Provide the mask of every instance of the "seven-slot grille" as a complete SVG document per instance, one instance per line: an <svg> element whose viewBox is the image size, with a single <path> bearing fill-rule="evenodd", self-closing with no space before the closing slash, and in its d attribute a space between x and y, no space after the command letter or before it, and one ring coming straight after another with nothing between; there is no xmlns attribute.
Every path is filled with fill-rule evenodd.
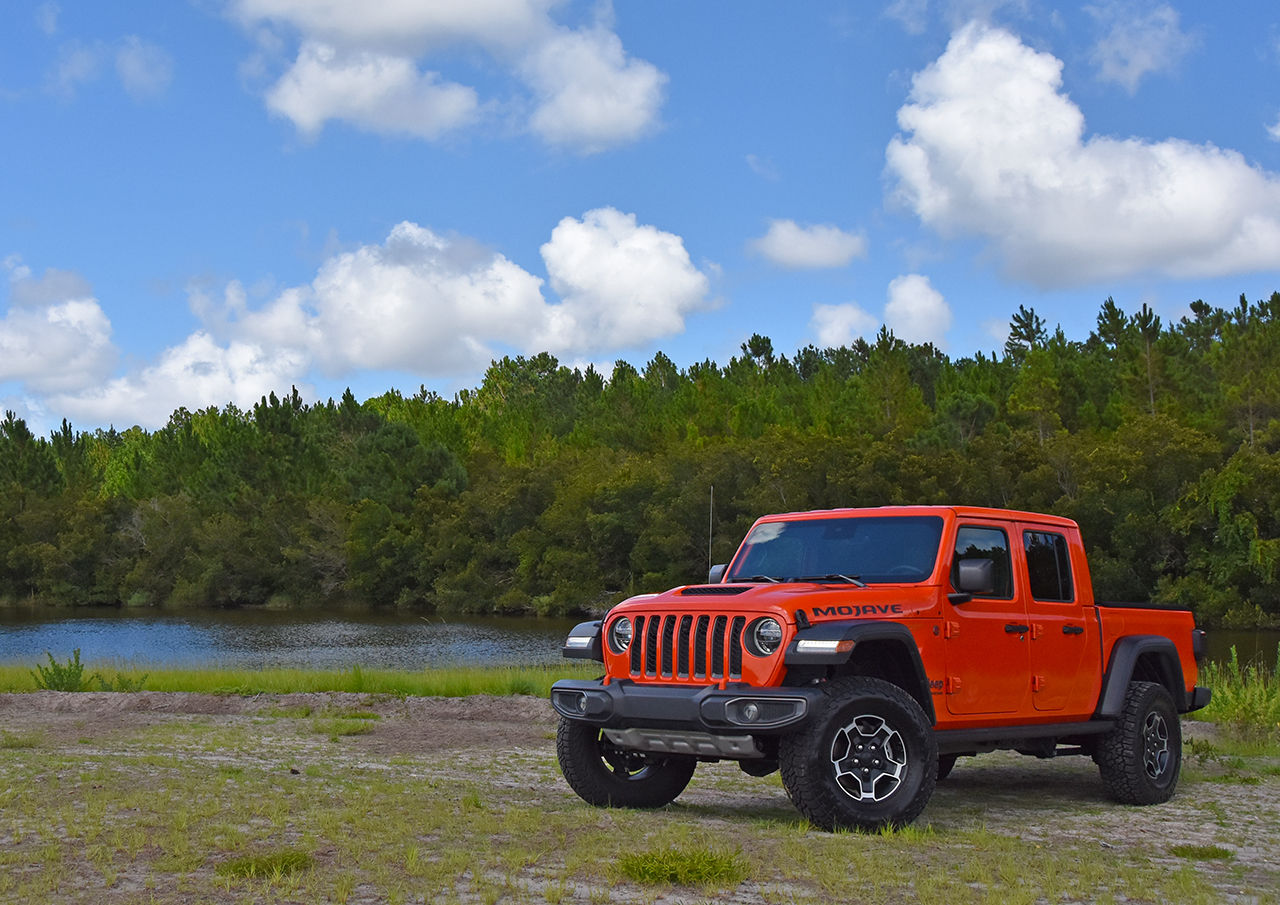
<svg viewBox="0 0 1280 905"><path fill-rule="evenodd" d="M634 639L630 649L630 675L658 678L697 680L741 679L742 670L742 632L747 620L743 616L653 614L636 616L634 620Z"/></svg>

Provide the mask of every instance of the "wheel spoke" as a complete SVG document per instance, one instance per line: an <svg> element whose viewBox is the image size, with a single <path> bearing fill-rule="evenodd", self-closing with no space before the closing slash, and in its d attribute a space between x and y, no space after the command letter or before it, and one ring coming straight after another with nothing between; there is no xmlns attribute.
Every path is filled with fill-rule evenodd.
<svg viewBox="0 0 1280 905"><path fill-rule="evenodd" d="M906 774L906 747L900 733L880 716L865 714L856 717L847 725L836 732L833 739L830 756L836 775L837 784L851 798L857 801L880 802L892 795L900 786Z"/></svg>

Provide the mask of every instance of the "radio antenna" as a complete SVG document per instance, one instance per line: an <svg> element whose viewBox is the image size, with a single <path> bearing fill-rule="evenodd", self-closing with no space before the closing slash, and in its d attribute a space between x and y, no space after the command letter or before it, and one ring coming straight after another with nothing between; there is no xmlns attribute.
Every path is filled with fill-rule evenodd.
<svg viewBox="0 0 1280 905"><path fill-rule="evenodd" d="M714 518L714 485L712 484L710 488L709 514L708 531L708 573L712 566L713 553L712 550Z"/></svg>

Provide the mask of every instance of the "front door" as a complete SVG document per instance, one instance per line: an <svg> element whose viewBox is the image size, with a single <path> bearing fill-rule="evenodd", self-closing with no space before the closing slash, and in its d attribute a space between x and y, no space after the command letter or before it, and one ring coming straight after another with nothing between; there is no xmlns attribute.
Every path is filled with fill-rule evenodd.
<svg viewBox="0 0 1280 905"><path fill-rule="evenodd" d="M960 560L987 559L993 564L994 586L964 603L944 602L944 626L946 674L944 689L948 712L967 715L1009 713L1029 708L1030 682L1030 625L1027 618L1027 603L1014 576L1009 533L999 524L968 520L958 526L951 573L954 585Z"/></svg>

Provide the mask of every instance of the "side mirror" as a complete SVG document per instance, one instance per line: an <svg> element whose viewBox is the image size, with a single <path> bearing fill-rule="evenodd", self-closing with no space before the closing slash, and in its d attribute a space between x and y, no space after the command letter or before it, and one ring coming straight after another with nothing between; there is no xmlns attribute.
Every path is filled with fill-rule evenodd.
<svg viewBox="0 0 1280 905"><path fill-rule="evenodd" d="M994 594L995 590L995 565L993 560L984 558L973 558L959 561L957 571L957 590L964 594L987 596Z"/></svg>
<svg viewBox="0 0 1280 905"><path fill-rule="evenodd" d="M722 582L728 564L718 564L711 567L708 573L707 584L717 584Z"/></svg>

